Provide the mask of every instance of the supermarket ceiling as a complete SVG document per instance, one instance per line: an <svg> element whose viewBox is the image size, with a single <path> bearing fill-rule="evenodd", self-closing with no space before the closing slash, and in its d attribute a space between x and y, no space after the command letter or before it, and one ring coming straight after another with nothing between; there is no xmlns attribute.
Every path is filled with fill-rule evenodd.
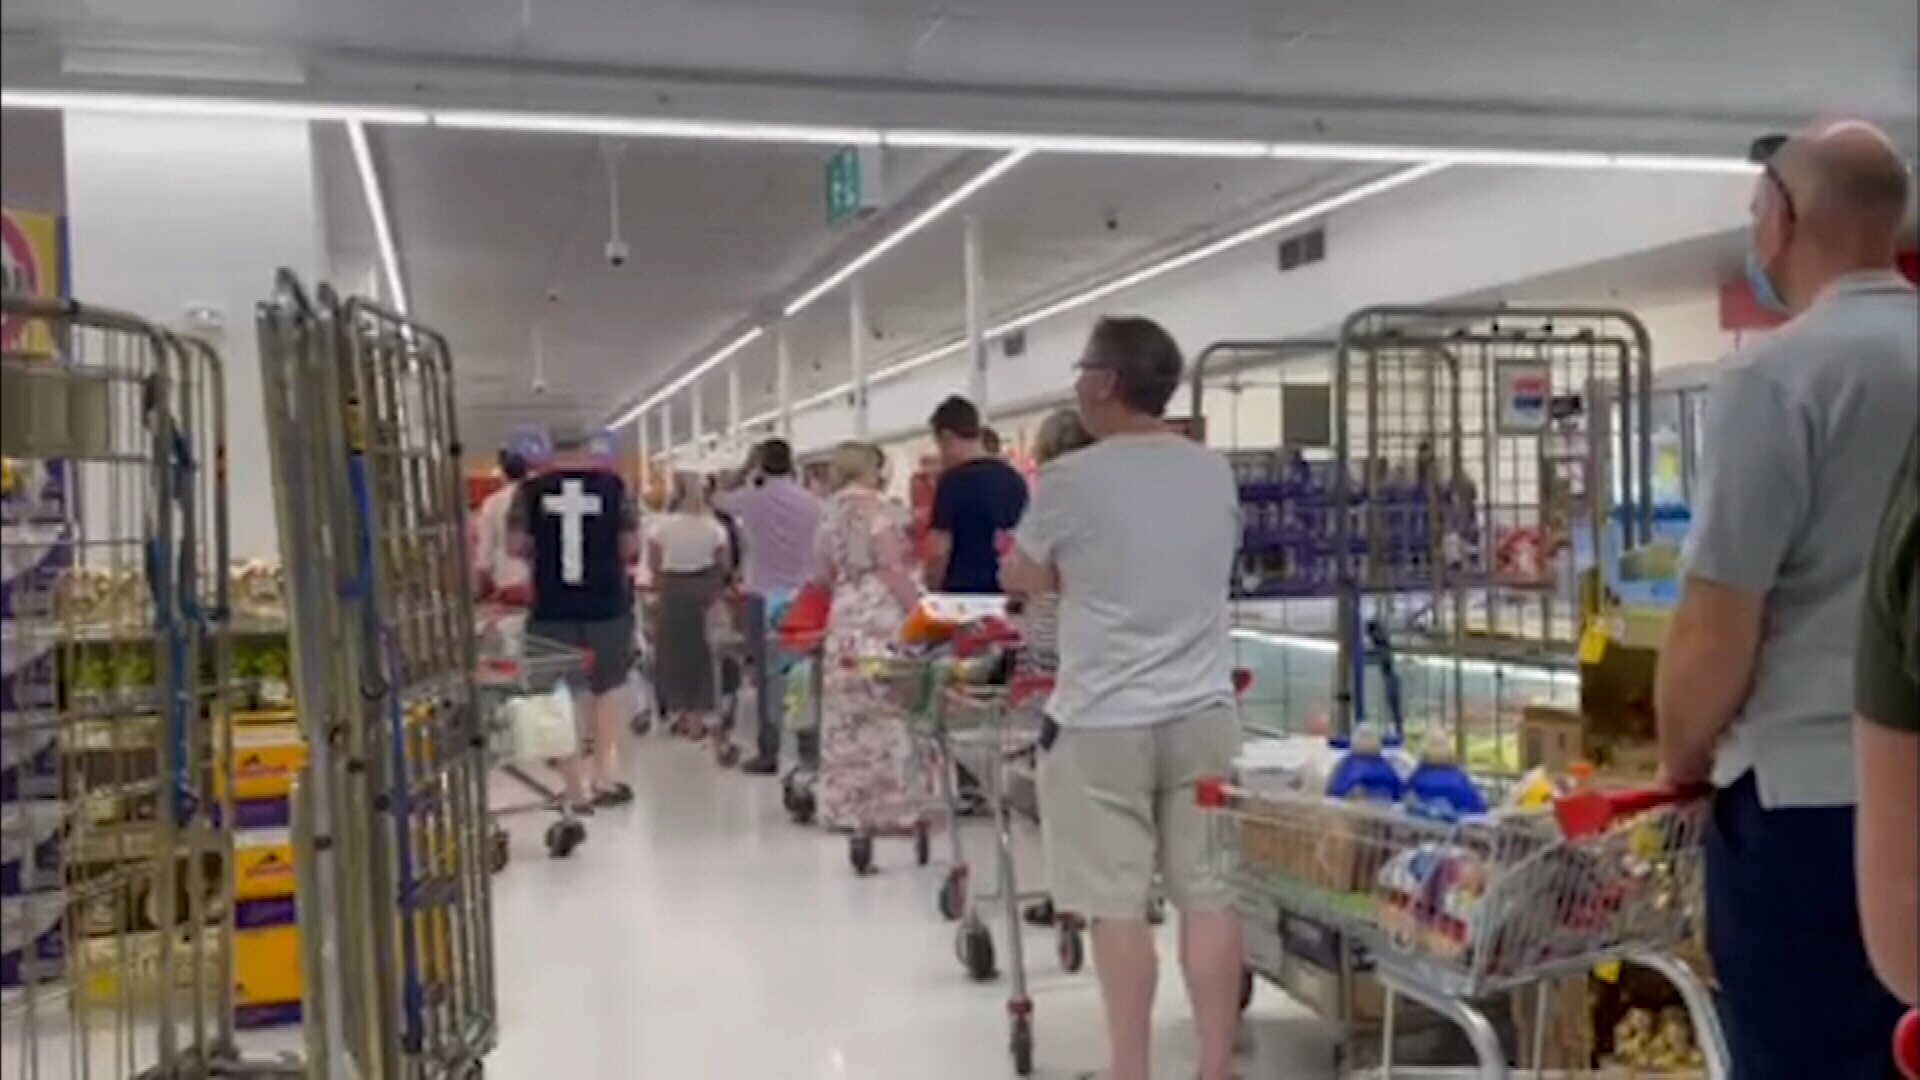
<svg viewBox="0 0 1920 1080"><path fill-rule="evenodd" d="M591 137L403 128L371 129L414 313L448 333L464 374L460 393L475 445L486 445L523 422L596 422L737 334L748 318L774 316L800 283L815 282L994 160L988 153L888 151L879 178L894 198L871 219L828 225L822 180L831 148L640 140L619 143L609 172L608 144ZM1131 266L1242 221L1271 214L1375 174L1377 167L1267 162L1035 156L965 204L980 222L987 313L1003 316L1092 276ZM866 272L866 353L875 369L959 333L963 322L962 215L954 212L887 253ZM376 272L377 246L350 151L338 125L319 124L324 206L336 276L353 288ZM803 397L846 379L851 321L845 288L822 297L790 322L796 396ZM774 403L772 336L741 353L743 416L764 412ZM707 431L717 431L726 414L726 381L718 372L699 382ZM623 267L609 265L610 174L621 192L619 236L631 253ZM689 423L688 394L674 399L682 438Z"/></svg>
<svg viewBox="0 0 1920 1080"><path fill-rule="evenodd" d="M1741 144L1756 128L1843 107L1895 122L1914 116L1916 7L1911 0L1216 0L495 0L8 0L4 13L6 81L11 85L202 85L236 93L264 89L338 99L902 126L1366 140L1422 140L1721 150Z"/></svg>

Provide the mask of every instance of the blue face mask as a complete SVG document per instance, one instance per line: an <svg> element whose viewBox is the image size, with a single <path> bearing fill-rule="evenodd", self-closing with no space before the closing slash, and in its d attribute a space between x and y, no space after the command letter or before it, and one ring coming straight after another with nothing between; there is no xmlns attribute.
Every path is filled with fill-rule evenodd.
<svg viewBox="0 0 1920 1080"><path fill-rule="evenodd" d="M1745 275L1754 297L1763 308L1777 314L1789 314L1789 306L1782 297L1762 262L1750 239L1745 260Z"/></svg>

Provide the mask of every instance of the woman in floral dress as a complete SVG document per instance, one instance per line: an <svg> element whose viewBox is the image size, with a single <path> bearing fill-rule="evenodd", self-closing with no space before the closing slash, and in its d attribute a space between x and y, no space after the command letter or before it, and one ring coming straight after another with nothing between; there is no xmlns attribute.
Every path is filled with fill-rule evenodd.
<svg viewBox="0 0 1920 1080"><path fill-rule="evenodd" d="M871 835L916 830L924 817L923 773L903 711L889 701L882 686L862 664L863 659L887 656L897 649L902 622L917 600L903 515L880 491L882 455L872 444L849 442L835 448L829 471L834 491L815 540L818 579L832 590L832 603L824 649L820 818L825 826L854 835L854 867L864 874L871 868Z"/></svg>

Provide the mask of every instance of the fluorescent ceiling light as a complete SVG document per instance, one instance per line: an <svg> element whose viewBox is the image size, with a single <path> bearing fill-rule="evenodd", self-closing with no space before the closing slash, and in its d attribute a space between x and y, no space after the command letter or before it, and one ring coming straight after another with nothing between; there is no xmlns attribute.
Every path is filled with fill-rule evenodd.
<svg viewBox="0 0 1920 1080"><path fill-rule="evenodd" d="M420 126L429 123L429 110L418 108L296 102L233 98L75 92L46 92L0 88L0 106L9 108L112 112L157 115L358 122L400 126Z"/></svg>
<svg viewBox="0 0 1920 1080"><path fill-rule="evenodd" d="M986 329L985 338L997 338L1077 308L1084 307L1106 297L1251 242L1419 180L1449 167L1441 163L1424 163L1382 177L1258 223L1196 248L1173 256L1024 313ZM876 371L868 376L869 385L890 379L965 350L967 343L962 337ZM794 404L797 411L830 401L852 389L848 382Z"/></svg>
<svg viewBox="0 0 1920 1080"><path fill-rule="evenodd" d="M1758 171L1758 166L1743 158L1553 150L1547 151L1457 148L1299 142L1270 144L1269 156L1280 160L1333 161L1360 163L1430 163L1490 167L1608 169L1705 173L1750 174Z"/></svg>
<svg viewBox="0 0 1920 1080"><path fill-rule="evenodd" d="M1073 154L1255 159L1269 156L1268 143L1251 140L1212 140L1144 137L1140 138L1072 135L1046 135L952 131L888 131L882 134L885 145L900 147L1021 150Z"/></svg>
<svg viewBox="0 0 1920 1080"><path fill-rule="evenodd" d="M346 126L353 157L373 226L384 275L389 288L389 298L395 311L403 315L408 314L409 306L400 266L398 253L378 173L363 123L351 120Z"/></svg>
<svg viewBox="0 0 1920 1080"><path fill-rule="evenodd" d="M666 385L618 418L611 426L617 428L632 422L761 338L764 333L764 326L754 326L687 372Z"/></svg>
<svg viewBox="0 0 1920 1080"><path fill-rule="evenodd" d="M783 310L783 316L792 317L912 236L924 229L1025 160L1032 153L1027 150L1015 150L1006 154L950 193L943 197L792 301Z"/></svg>
<svg viewBox="0 0 1920 1080"><path fill-rule="evenodd" d="M882 135L877 129L812 125L771 124L694 119L631 117L612 115L563 115L534 112L437 109L430 114L434 126L460 129L583 134L645 138L705 140L775 143L878 146Z"/></svg>

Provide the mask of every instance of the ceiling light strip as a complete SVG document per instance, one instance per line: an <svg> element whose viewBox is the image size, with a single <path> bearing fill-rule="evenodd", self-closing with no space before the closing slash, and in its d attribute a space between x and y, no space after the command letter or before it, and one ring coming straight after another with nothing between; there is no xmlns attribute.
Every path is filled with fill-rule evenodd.
<svg viewBox="0 0 1920 1080"><path fill-rule="evenodd" d="M966 182L919 213L788 304L783 311L785 318L797 315L821 297L852 278L863 269L973 196L1028 158L1032 151L1020 149L1005 154Z"/></svg>
<svg viewBox="0 0 1920 1080"><path fill-rule="evenodd" d="M6 107L341 121L482 130L809 145L914 147L1185 158L1272 159L1364 163L1437 163L1480 166L1595 169L1750 174L1758 168L1743 155L1714 156L1541 149L1460 148L1297 141L1276 141L947 130L887 129L841 125L768 123L692 118L350 104L243 98L0 88L0 106Z"/></svg>
<svg viewBox="0 0 1920 1080"><path fill-rule="evenodd" d="M697 365L621 415L611 426L617 428L634 421L668 399L761 338L766 330L761 326L754 326Z"/></svg>
<svg viewBox="0 0 1920 1080"><path fill-rule="evenodd" d="M997 338L1089 304L1224 252L1420 180L1449 167L1442 163L1425 163L1399 171L1263 221L1192 250L1181 253L1016 316L986 330L987 338ZM948 342L870 374L869 385L889 380L965 350L965 338ZM851 383L843 384L795 403L796 412L830 402L850 391Z"/></svg>
<svg viewBox="0 0 1920 1080"><path fill-rule="evenodd" d="M389 301L396 312L405 315L409 313L409 305L397 248L380 179L363 122L348 121L346 126L352 154L374 230L383 272L389 291Z"/></svg>

